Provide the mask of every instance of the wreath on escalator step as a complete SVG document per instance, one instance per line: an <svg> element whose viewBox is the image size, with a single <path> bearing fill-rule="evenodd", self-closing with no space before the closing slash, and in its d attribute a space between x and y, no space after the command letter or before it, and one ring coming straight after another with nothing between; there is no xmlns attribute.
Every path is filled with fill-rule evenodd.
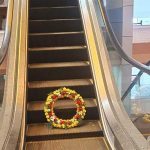
<svg viewBox="0 0 150 150"><path fill-rule="evenodd" d="M64 129L71 128L78 126L82 120L83 119L84 119L86 113L85 104L84 100L83 100L82 96L75 91L64 87L65 88L61 88L49 94L46 100L44 108L44 112L47 120L47 122L49 122L52 127L61 128L66 128ZM76 105L77 108L76 113L73 117L74 118L68 119L61 119L56 116L54 110L54 103L59 99L60 99L64 100L64 104L65 102L65 98L68 98L74 101Z"/></svg>

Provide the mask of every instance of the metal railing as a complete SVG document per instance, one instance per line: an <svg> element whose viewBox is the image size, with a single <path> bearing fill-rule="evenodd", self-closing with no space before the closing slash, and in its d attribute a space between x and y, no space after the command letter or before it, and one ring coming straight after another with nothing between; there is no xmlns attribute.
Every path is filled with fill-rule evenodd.
<svg viewBox="0 0 150 150"><path fill-rule="evenodd" d="M124 101L126 97L130 92L136 83L137 83L144 72L141 70L140 70L138 74L137 74L135 78L127 89L124 94L123 94L121 99L123 100L121 101ZM144 65L149 66L150 65L150 61L149 61Z"/></svg>

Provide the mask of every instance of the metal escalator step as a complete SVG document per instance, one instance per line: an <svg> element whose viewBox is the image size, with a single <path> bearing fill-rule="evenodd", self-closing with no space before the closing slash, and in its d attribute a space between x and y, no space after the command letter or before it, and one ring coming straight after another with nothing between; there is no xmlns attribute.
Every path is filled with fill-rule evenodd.
<svg viewBox="0 0 150 150"><path fill-rule="evenodd" d="M67 47L49 47L33 48L29 48L29 63L42 63L59 62L72 62L83 61L87 61L88 59L88 55L86 46L69 46Z"/></svg>
<svg viewBox="0 0 150 150"><path fill-rule="evenodd" d="M83 62L67 62L53 63L43 63L29 64L28 67L30 69L34 69L49 68L58 68L58 69L62 67L69 67L84 66L89 66L89 62L85 61Z"/></svg>
<svg viewBox="0 0 150 150"><path fill-rule="evenodd" d="M44 109L44 105L45 101L30 101L29 103L28 101L27 112L27 122L28 124L37 123L45 123L48 121L46 121L43 109ZM76 111L76 106L72 100L67 100L68 99L64 100L58 100L55 104L55 108L54 106L55 113L58 117L66 119L71 118L75 115ZM85 120L98 120L99 118L97 106L96 101L95 99L83 99L85 100L86 108L87 112L86 113Z"/></svg>
<svg viewBox="0 0 150 150"><path fill-rule="evenodd" d="M74 46L80 46L85 45L85 41L83 32L60 32L56 33L35 33L29 34L29 46L30 48L39 47L53 47Z"/></svg>
<svg viewBox="0 0 150 150"><path fill-rule="evenodd" d="M77 32L73 32L69 31L71 32L59 32L49 33L51 32L43 33L29 33L29 36L36 36L34 37L39 36L47 36L50 35L48 36L56 35L60 35L58 36L65 35L72 35L76 34L74 35L78 34L82 34L85 32L81 31Z"/></svg>
<svg viewBox="0 0 150 150"><path fill-rule="evenodd" d="M53 47L39 47L29 48L29 63L34 63L51 62L63 62L80 61L84 61L88 60L87 47L83 45L84 46L69 46Z"/></svg>
<svg viewBox="0 0 150 150"><path fill-rule="evenodd" d="M94 82L90 79L78 79L74 80L65 80L49 81L38 81L30 82L28 85L29 88L41 88L52 87L56 87L57 89L57 87L72 86L79 86L92 85L93 83Z"/></svg>
<svg viewBox="0 0 150 150"><path fill-rule="evenodd" d="M84 32L82 26L80 11L78 5L78 0L30 0L29 17L29 28L28 41L29 39L28 54L29 58L28 65L28 78L27 109L26 144L25 149L30 150L44 149L46 150L50 149L57 150L72 150L76 149L81 150L89 150L93 149L95 150L102 149L106 150L107 148L105 141L103 138L103 132L99 120L99 114L97 104L95 97L95 91L89 61L88 51L86 45ZM86 106L86 116L79 126L71 129L67 129L48 128L48 124L44 112L44 105L47 95L51 92L62 87L66 87L76 91L78 93L84 98ZM60 118L66 119L71 118L76 114L76 106L72 100L66 99L56 101L54 108L55 114Z"/></svg>
<svg viewBox="0 0 150 150"><path fill-rule="evenodd" d="M92 77L89 64L88 62L61 62L59 63L42 63L32 64L28 65L28 77L29 81L51 80L56 80L73 79L88 79Z"/></svg>
<svg viewBox="0 0 150 150"><path fill-rule="evenodd" d="M76 107L73 101L71 100L66 99L64 100L58 100L55 104L55 109L70 109L74 108L72 109L76 108ZM27 110L30 111L39 111L43 110L45 101L32 101L28 103ZM97 107L96 100L94 99L84 99L86 106L87 107L92 107L90 108Z"/></svg>
<svg viewBox="0 0 150 150"><path fill-rule="evenodd" d="M74 79L72 80L64 80L48 81L39 81L29 82L28 87L28 100L38 101L42 101L42 100L46 99L48 93L49 93L61 87L67 87L72 89L75 90L85 98L95 98L95 92L93 86L92 80L88 79Z"/></svg>
<svg viewBox="0 0 150 150"><path fill-rule="evenodd" d="M70 50L68 51L73 50L77 50L84 49L88 48L84 45L82 46L70 46L56 47L41 47L29 48L29 51L51 51L64 50Z"/></svg>
<svg viewBox="0 0 150 150"><path fill-rule="evenodd" d="M75 19L80 18L80 15L79 8L75 6L70 6L72 7L42 7L34 8L30 9L29 18L31 20L43 20L58 19Z"/></svg>
<svg viewBox="0 0 150 150"><path fill-rule="evenodd" d="M75 138L92 137L103 136L102 130L100 125L98 121L94 120L91 121L83 120L83 122L77 127L71 129L65 130L67 129L61 129L61 130L56 128L50 129L52 128L48 128L48 124L47 123L39 124L32 124L28 125L26 134L27 138L27 141L34 141L56 139L60 139Z"/></svg>
<svg viewBox="0 0 150 150"><path fill-rule="evenodd" d="M47 6L52 7L67 6L77 6L78 4L78 0L42 0L42 3L41 0L30 0L30 7L43 7Z"/></svg>
<svg viewBox="0 0 150 150"><path fill-rule="evenodd" d="M50 33L55 32L70 32L70 31L74 32L78 31L82 31L82 24L80 19L55 19L53 20L30 20L29 25L29 33L41 33L52 32Z"/></svg>
<svg viewBox="0 0 150 150"><path fill-rule="evenodd" d="M108 150L108 148L104 139L105 138L99 137L92 137L90 138L86 138L70 139L53 140L45 141L31 142L27 142L26 147L25 149L28 150L38 150L40 147L40 150L51 150L49 149L56 150Z"/></svg>

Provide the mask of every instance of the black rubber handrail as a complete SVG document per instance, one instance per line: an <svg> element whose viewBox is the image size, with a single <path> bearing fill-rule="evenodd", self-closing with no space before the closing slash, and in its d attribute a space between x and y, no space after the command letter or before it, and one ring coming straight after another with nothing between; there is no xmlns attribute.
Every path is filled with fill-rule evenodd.
<svg viewBox="0 0 150 150"><path fill-rule="evenodd" d="M138 74L137 74L135 78L128 88L122 96L121 100L122 98L122 101L124 101L126 97L130 92L131 90L140 78L144 72L141 70L140 70ZM150 60L144 65L149 66L150 64Z"/></svg>
<svg viewBox="0 0 150 150"><path fill-rule="evenodd" d="M141 63L140 63L126 54L124 50L122 48L114 32L113 33L113 29L109 21L107 12L106 11L106 10L103 0L98 0L102 15L104 23L105 23L106 29L114 46L119 55L129 63L136 67L142 71L150 75L150 68L147 66Z"/></svg>

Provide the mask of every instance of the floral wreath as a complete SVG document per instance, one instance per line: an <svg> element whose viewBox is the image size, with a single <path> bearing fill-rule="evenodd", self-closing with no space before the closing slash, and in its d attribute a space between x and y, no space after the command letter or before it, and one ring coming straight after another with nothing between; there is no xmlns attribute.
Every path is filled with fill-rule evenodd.
<svg viewBox="0 0 150 150"><path fill-rule="evenodd" d="M85 108L85 103L83 99L80 94L79 95L76 91L63 87L65 88L61 88L49 94L48 95L48 96L45 103L44 110L47 121L49 122L51 126L58 128L72 128L78 126L80 122L84 119L86 111ZM58 99L62 99L65 98L70 98L68 99L74 100L75 103L77 108L76 113L73 117L72 119L61 119L56 116L54 112L54 104Z"/></svg>
<svg viewBox="0 0 150 150"><path fill-rule="evenodd" d="M150 114L145 114L143 117L144 121L150 123Z"/></svg>

